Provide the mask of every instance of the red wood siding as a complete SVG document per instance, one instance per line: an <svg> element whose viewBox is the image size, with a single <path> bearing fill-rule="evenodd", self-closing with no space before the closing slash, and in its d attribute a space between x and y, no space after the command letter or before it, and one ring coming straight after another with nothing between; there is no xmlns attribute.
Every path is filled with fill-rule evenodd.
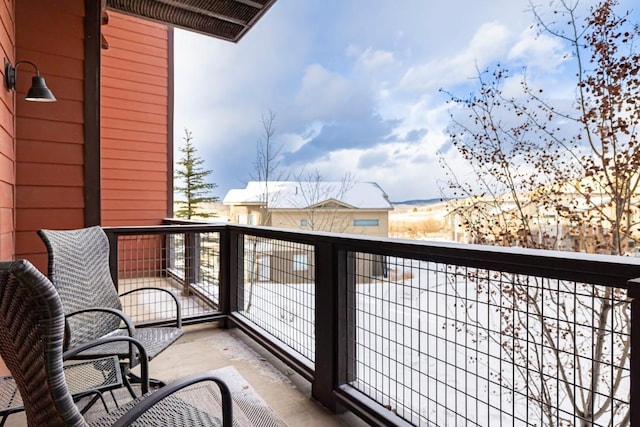
<svg viewBox="0 0 640 427"><path fill-rule="evenodd" d="M24 101L24 97L31 82L32 70L26 66L19 69L15 96L16 114L16 240L16 257L29 259L42 271L46 271L46 250L36 234L39 228L76 228L84 226L84 160L83 155L84 133L84 93L83 89L84 69L84 2L79 0L21 0L15 2L15 18L16 60L27 60L35 63L46 80L49 87L58 99L57 103L37 103Z"/></svg>
<svg viewBox="0 0 640 427"><path fill-rule="evenodd" d="M109 50L102 50L101 89L102 101L101 124L101 159L102 165L101 188L102 224L106 226L129 225L157 225L168 215L168 181L169 102L168 27L150 22L115 13L109 11L109 24L103 27L103 33L109 44Z"/></svg>
<svg viewBox="0 0 640 427"><path fill-rule="evenodd" d="M15 258L15 159L14 126L13 114L14 112L13 93L3 88L0 92L0 260L9 260ZM0 0L0 47L3 56L14 63L15 29L14 0ZM0 72L0 74L4 73L4 67Z"/></svg>

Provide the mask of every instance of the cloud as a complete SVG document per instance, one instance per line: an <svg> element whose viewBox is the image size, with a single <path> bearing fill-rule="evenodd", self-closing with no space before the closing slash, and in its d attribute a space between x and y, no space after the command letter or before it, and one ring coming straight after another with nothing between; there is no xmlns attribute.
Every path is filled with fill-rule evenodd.
<svg viewBox="0 0 640 427"><path fill-rule="evenodd" d="M370 72L395 63L395 57L393 52L382 50L375 50L370 47L363 51L357 59L358 66L364 70Z"/></svg>
<svg viewBox="0 0 640 427"><path fill-rule="evenodd" d="M535 27L529 27L519 34L518 39L510 49L506 57L510 61L516 61L526 65L531 68L542 72L551 73L557 72L560 66L570 58L570 53L565 45L559 39L548 34L537 34Z"/></svg>
<svg viewBox="0 0 640 427"><path fill-rule="evenodd" d="M427 148L431 143L425 140L423 143L417 144L402 142L394 142L382 143L368 149L345 149L333 151L323 158L319 158L304 165L306 170L318 170L325 179L339 179L345 171L350 171L357 181L376 181L385 191L393 201L397 201L425 197L437 197L440 193L441 182L444 176L443 171L439 164L438 156L435 152Z"/></svg>
<svg viewBox="0 0 640 427"><path fill-rule="evenodd" d="M389 153L380 151L366 151L359 157L357 167L360 170L368 170L374 168L378 168L383 166L388 163L389 157Z"/></svg>
<svg viewBox="0 0 640 427"><path fill-rule="evenodd" d="M425 96L410 104L406 105L401 114L402 119L397 121L397 125L394 129L393 133L395 137L401 140L412 141L421 141L428 137L432 141L442 141L445 129L450 121L449 114L450 107L445 102L433 102L432 97ZM435 152L438 147L436 147L432 150Z"/></svg>
<svg viewBox="0 0 640 427"><path fill-rule="evenodd" d="M434 89L472 77L476 74L476 67L482 68L490 62L500 57L507 51L510 32L506 26L498 22L488 22L481 25L470 40L466 48L460 52L443 58L434 59L423 64L410 67L402 78L400 84L404 90L419 90Z"/></svg>
<svg viewBox="0 0 640 427"><path fill-rule="evenodd" d="M424 128L419 128L421 129L414 129L408 132L405 137L405 140L409 142L415 142L420 140L428 134L428 129Z"/></svg>
<svg viewBox="0 0 640 427"><path fill-rule="evenodd" d="M321 133L323 125L321 121L314 121L304 130L301 133L289 132L276 136L277 142L281 146L284 153L294 153L300 150L305 145L316 138Z"/></svg>
<svg viewBox="0 0 640 427"><path fill-rule="evenodd" d="M328 70L320 64L313 64L306 67L304 74L300 82L300 86L294 98L294 103L298 110L300 118L308 120L330 120L347 118L366 110L371 102L370 96L366 89L349 80L343 75Z"/></svg>
<svg viewBox="0 0 640 427"><path fill-rule="evenodd" d="M393 120L385 120L378 115L369 113L350 119L324 123L320 131L312 138L307 141L299 150L287 154L285 158L288 165L293 165L313 161L320 158L326 158L332 151L339 150L345 147L360 148L373 147L387 139L398 122Z"/></svg>

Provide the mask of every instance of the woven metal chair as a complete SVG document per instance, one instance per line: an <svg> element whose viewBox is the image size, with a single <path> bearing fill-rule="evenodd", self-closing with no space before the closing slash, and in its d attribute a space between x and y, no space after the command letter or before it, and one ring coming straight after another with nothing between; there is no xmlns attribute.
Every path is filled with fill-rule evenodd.
<svg viewBox="0 0 640 427"><path fill-rule="evenodd" d="M82 343L109 336L131 336L144 344L150 361L182 335L180 305L176 296L167 289L151 287L143 287L118 295L110 273L109 260L109 240L100 226L86 228L71 230L39 230L38 234L45 244L48 252L48 276L60 295L67 321L65 349L71 349ZM128 316L123 312L119 297L137 292L149 291L165 292L175 304L175 319L168 319L176 326L158 327L136 327ZM129 370L139 363L137 355L133 347L122 341L84 351L80 356L93 358L108 355L118 355L121 360L127 360L125 382L133 394L126 377L138 380ZM164 384L158 381L159 386Z"/></svg>
<svg viewBox="0 0 640 427"><path fill-rule="evenodd" d="M148 426L200 426L219 425L231 427L233 423L231 394L224 382L211 375L194 376L172 383L158 390L147 392L148 368L144 346L131 337L111 337L78 346L73 352L87 350L93 346L121 340L135 344L141 356L140 361L144 394L97 420L87 423L75 404L64 377L63 364L63 341L65 318L60 298L50 281L25 259L11 262L0 262L0 354L10 371L20 392L29 426L127 426L131 425ZM205 384L211 393L203 393Z"/></svg>

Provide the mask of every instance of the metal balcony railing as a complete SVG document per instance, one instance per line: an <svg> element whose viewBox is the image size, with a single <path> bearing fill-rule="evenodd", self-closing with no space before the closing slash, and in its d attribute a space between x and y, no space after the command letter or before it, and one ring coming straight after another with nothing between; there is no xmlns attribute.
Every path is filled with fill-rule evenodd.
<svg viewBox="0 0 640 427"><path fill-rule="evenodd" d="M311 382L313 397L333 411L345 406L373 425L640 425L639 405L630 404L640 399L640 366L631 356L640 353L640 308L636 298L640 287L640 260L632 258L507 248L409 241L223 224L106 228L111 244L112 273L119 287L158 284L174 288L182 298L185 323L218 320L233 323ZM152 301L135 301L126 309L140 314L140 321L161 324L163 305Z"/></svg>

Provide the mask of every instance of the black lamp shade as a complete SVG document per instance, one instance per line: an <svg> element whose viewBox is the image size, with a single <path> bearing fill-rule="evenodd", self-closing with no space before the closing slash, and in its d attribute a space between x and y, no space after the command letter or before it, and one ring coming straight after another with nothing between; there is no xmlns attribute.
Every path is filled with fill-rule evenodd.
<svg viewBox="0 0 640 427"><path fill-rule="evenodd" d="M46 85L44 78L38 75L33 77L32 78L32 84L25 98L25 99L29 101L46 102L52 102L56 101L56 98Z"/></svg>

